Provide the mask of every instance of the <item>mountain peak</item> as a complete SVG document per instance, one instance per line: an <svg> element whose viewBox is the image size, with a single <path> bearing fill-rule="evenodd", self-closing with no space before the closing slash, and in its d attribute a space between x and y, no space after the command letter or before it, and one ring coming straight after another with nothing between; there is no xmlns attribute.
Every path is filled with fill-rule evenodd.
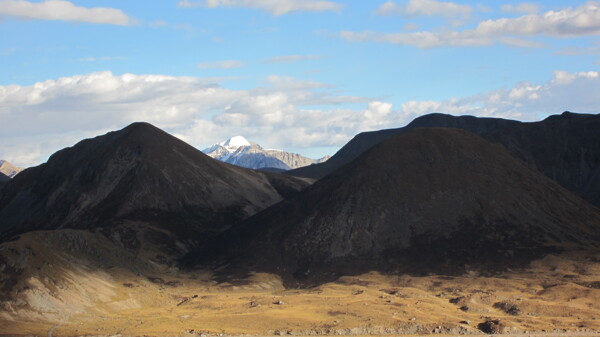
<svg viewBox="0 0 600 337"><path fill-rule="evenodd" d="M287 170L310 165L316 163L325 161L329 158L327 156L317 160L305 157L295 153L290 153L282 150L266 149L255 143L250 142L241 136L236 136L230 138L223 142L214 145L209 148L204 149L202 152L215 159L235 165L253 169L261 169L265 168L283 170Z"/></svg>
<svg viewBox="0 0 600 337"><path fill-rule="evenodd" d="M148 123L133 123L123 129L81 141L52 155L46 163L30 169L3 188L0 200L0 239L29 230L64 228L97 228L139 222L151 223L170 232L179 237L187 237L208 235L282 200L284 194L299 190L305 186L305 182L233 167L211 159L192 146Z"/></svg>
<svg viewBox="0 0 600 337"><path fill-rule="evenodd" d="M249 141L242 136L235 136L226 140L225 142L220 143L218 144L227 148L238 148L244 146L250 146L251 144Z"/></svg>
<svg viewBox="0 0 600 337"><path fill-rule="evenodd" d="M5 160L0 160L0 173L2 173L10 178L12 178L24 169L15 166L9 162Z"/></svg>

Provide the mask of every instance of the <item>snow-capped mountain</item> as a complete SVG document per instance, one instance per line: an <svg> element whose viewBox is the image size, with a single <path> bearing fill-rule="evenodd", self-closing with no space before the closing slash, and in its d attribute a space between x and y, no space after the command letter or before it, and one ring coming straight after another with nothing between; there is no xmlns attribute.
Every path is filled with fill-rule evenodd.
<svg viewBox="0 0 600 337"><path fill-rule="evenodd" d="M13 165L9 162L4 160L0 160L0 172L9 177L12 178L24 169L15 166Z"/></svg>
<svg viewBox="0 0 600 337"><path fill-rule="evenodd" d="M213 158L232 164L244 167L255 169L271 168L283 170L288 170L326 161L331 156L327 156L319 159L313 159L302 156L298 154L286 152L281 150L265 149L256 143L250 142L241 136L236 136L203 150L203 152Z"/></svg>

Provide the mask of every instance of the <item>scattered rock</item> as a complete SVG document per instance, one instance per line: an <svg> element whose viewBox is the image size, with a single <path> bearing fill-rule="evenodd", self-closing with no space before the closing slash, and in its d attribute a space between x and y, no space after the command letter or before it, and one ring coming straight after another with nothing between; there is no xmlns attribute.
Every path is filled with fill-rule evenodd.
<svg viewBox="0 0 600 337"><path fill-rule="evenodd" d="M165 282L162 278L158 277L147 277L147 279L151 282L155 284L164 284Z"/></svg>
<svg viewBox="0 0 600 337"><path fill-rule="evenodd" d="M457 304L466 298L464 296L460 296L460 297L453 298L448 301L453 304Z"/></svg>
<svg viewBox="0 0 600 337"><path fill-rule="evenodd" d="M503 302L498 302L493 305L494 308L499 309L511 315L516 316L520 315L522 312L521 310L516 304L505 301L501 301Z"/></svg>
<svg viewBox="0 0 600 337"><path fill-rule="evenodd" d="M275 301L274 300L273 304L278 305L284 305L285 303L283 301L279 300Z"/></svg>
<svg viewBox="0 0 600 337"><path fill-rule="evenodd" d="M178 287L182 285L182 282L178 281L169 281L164 283L166 284L164 285L171 287Z"/></svg>
<svg viewBox="0 0 600 337"><path fill-rule="evenodd" d="M186 297L180 298L178 303L177 306L179 306L192 300L198 297L198 295L194 295L190 297Z"/></svg>
<svg viewBox="0 0 600 337"><path fill-rule="evenodd" d="M576 283L579 285L590 288L596 289L600 289L600 281L595 281L591 282L582 282Z"/></svg>
<svg viewBox="0 0 600 337"><path fill-rule="evenodd" d="M499 334L503 333L504 329L504 325L502 324L500 320L495 320L489 319L484 322L478 324L478 327L482 332L490 334Z"/></svg>
<svg viewBox="0 0 600 337"><path fill-rule="evenodd" d="M185 297L187 298L180 298L178 303L177 306L179 306L183 305L183 304L188 302L191 299L189 298Z"/></svg>
<svg viewBox="0 0 600 337"><path fill-rule="evenodd" d="M364 293L364 291L362 290L356 290L351 294L356 295L358 295Z"/></svg>

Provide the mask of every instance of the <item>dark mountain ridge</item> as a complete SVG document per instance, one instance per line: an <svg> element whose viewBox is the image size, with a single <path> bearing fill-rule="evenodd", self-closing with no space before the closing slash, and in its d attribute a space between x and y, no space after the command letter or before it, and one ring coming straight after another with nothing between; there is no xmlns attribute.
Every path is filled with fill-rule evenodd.
<svg viewBox="0 0 600 337"><path fill-rule="evenodd" d="M488 140L502 144L516 157L529 163L544 174L596 206L600 206L600 115L565 112L563 114L551 116L542 121L527 123L497 118L485 118L470 116L455 116L435 113L419 117L403 128L391 129L361 133L355 137L326 162L288 171L284 174L320 179L349 163L365 151L384 140L419 127L449 127L467 130Z"/></svg>
<svg viewBox="0 0 600 337"><path fill-rule="evenodd" d="M4 238L28 231L64 228L91 229L114 226L127 223L139 223L148 224L182 238L206 238L306 187L308 183L300 179L241 168L214 160L188 144L147 123L134 123L123 129L90 139L83 140L74 146L59 151L50 157L47 163L27 169L18 175L4 188L0 201L0 232Z"/></svg>
<svg viewBox="0 0 600 337"><path fill-rule="evenodd" d="M4 174L0 172L0 191L4 186L4 185L10 181L11 180L10 177L9 177Z"/></svg>
<svg viewBox="0 0 600 337"><path fill-rule="evenodd" d="M484 272L522 265L549 252L565 249L597 246L600 241L600 211L511 155L500 144L493 144L464 130L437 128L417 128L381 142L350 163L317 182L294 197L263 211L219 236L214 245L198 253L189 255L187 261L213 266L219 263L228 266L223 274L245 271L266 271L280 274L291 284L314 284L333 279L340 275L357 274L372 270L392 271L406 273L440 273L459 274L474 268Z"/></svg>

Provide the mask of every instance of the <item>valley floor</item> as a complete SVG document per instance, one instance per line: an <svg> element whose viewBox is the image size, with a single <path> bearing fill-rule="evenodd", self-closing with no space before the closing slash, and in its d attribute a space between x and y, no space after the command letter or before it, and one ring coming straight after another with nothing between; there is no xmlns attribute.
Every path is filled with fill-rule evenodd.
<svg viewBox="0 0 600 337"><path fill-rule="evenodd" d="M89 273L87 278L76 277L55 289L29 289L28 303L19 307L18 303L4 303L0 315L0 335L77 336L172 336L251 335L412 335L444 334L452 335L501 333L513 336L594 336L600 329L600 254L581 253L568 256L549 256L533 263L527 270L510 272L494 277L485 277L474 274L457 277L441 276L414 277L406 275L384 275L374 272L356 276L347 276L311 289L285 289L277 276L258 273L246 280L218 284L207 274L189 274L173 271L154 277L136 275L121 269ZM80 306L69 313L42 313L52 300L69 304L69 296L81 296L81 288L92 288ZM33 288L37 280L28 280Z"/></svg>

